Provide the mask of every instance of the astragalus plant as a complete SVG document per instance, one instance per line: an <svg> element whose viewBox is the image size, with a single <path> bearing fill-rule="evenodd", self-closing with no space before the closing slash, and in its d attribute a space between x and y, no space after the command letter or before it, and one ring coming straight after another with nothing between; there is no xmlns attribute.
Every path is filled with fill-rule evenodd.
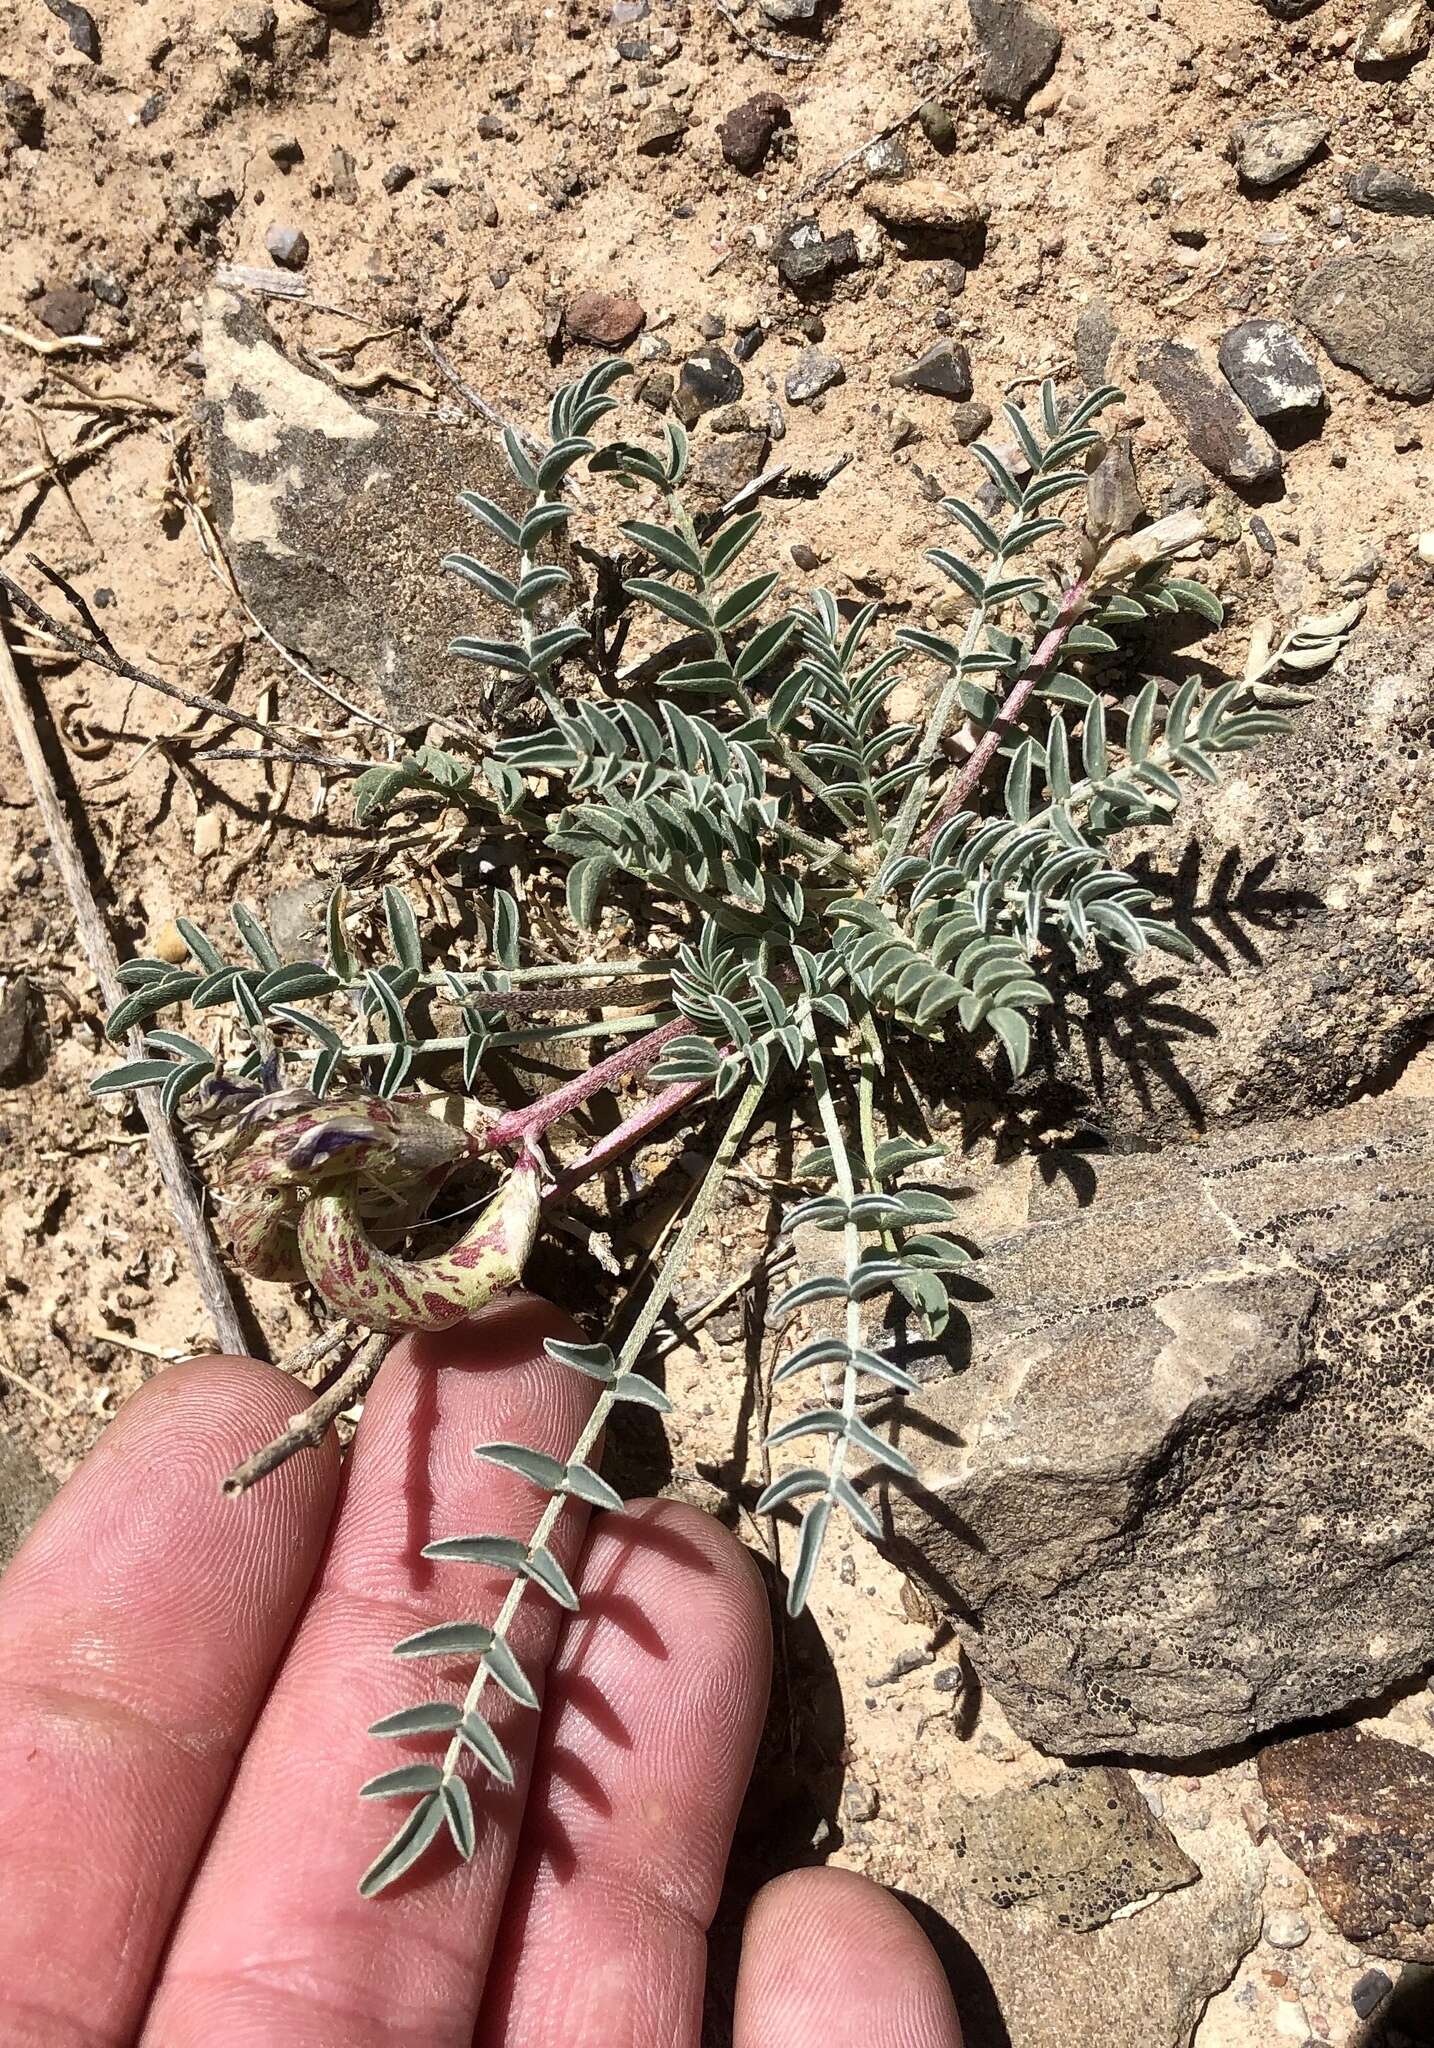
<svg viewBox="0 0 1434 2048"><path fill-rule="evenodd" d="M643 1352L764 1099L782 1099L814 1141L797 1169L813 1190L784 1220L833 1233L834 1269L796 1280L774 1305L779 1325L818 1309L819 1332L785 1352L775 1376L811 1386L811 1401L768 1440L789 1463L759 1505L796 1522L787 1601L802 1608L834 1514L880 1539L870 1475L909 1478L910 1463L864 1416L863 1393L898 1394L913 1384L880 1332L905 1317L939 1340L967 1254L950 1233L954 1206L922 1180L933 1151L906 1105L922 1099L913 1050L960 1035L1015 1077L1073 962L1189 946L1107 848L1124 827L1169 821L1187 783L1281 729L1295 696L1278 676L1331 659L1349 617L1310 621L1238 680L1170 686L1140 672L1167 614L1219 623L1219 601L1167 563L1191 527L1103 546L1060 516L1083 485L1112 389L1063 402L1048 381L1031 416L1008 404L1009 444L974 448L989 480L981 500L946 499L933 562L965 608L959 638L906 626L884 635L875 604L852 609L819 589L804 608L771 611L778 573L762 565L758 509L698 521L683 498L687 436L669 424L661 449L593 437L627 365L614 360L558 391L546 446L506 433L519 512L470 494L476 551L446 560L507 621L498 636L458 640L454 652L487 671L500 734L485 751L424 746L359 778L356 816L381 847L398 814L442 813L445 845L485 847L480 913L488 953L462 971L433 957L407 895L384 890L388 958L360 961L343 890L329 902L325 958L285 965L253 913L234 905L237 948L184 924L189 966L134 960L110 1034L144 1026L150 1057L104 1076L102 1090L155 1085L199 1134L238 1265L263 1278L309 1283L346 1334L442 1328L517 1281L537 1234L583 1182L694 1107L719 1118L717 1140L668 1252L621 1318L622 1340L550 1344L553 1357L599 1384L593 1417L565 1460L502 1442L476 1450L533 1482L530 1540L455 1532L425 1554L497 1568L512 1583L495 1618L455 1620L397 1645L399 1657L472 1660L468 1690L388 1717L375 1735L441 1737L442 1756L382 1773L361 1791L412 1803L361 1887L372 1894L409 1867L445 1825L465 1856L475 1844L471 1767L510 1779L511 1765L481 1706L490 1683L533 1709L537 1694L507 1641L513 1614L528 1596L577 1604L549 1540L570 1499L621 1509L594 1451L615 1402L666 1406ZM528 1041L566 1037L616 1048L524 1107L491 1110L490 1062ZM610 535L593 605L578 597L572 530L605 481L626 487L639 514ZM459 1167L490 1183L477 1219L447 1250L410 1247L437 1194ZM651 1090L615 1129L575 1157L568 1118L604 1091L642 1078ZM655 613L666 643L622 665L627 628ZM461 1091L481 1106L464 1124L435 1117L461 1066ZM523 898L502 883L503 849L525 853ZM195 1031L219 1012L227 1060ZM443 1036L431 1019L440 996L463 1022ZM918 719L892 715L897 683L922 709Z"/></svg>

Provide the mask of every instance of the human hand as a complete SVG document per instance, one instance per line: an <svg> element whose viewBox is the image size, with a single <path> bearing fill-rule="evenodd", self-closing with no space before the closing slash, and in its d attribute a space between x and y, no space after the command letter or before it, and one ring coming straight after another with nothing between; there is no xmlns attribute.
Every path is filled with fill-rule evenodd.
<svg viewBox="0 0 1434 2048"><path fill-rule="evenodd" d="M432 1537L480 1529L526 1537L535 1515L534 1492L515 1474L474 1462L475 1442L513 1439L566 1456L596 1388L542 1353L562 1319L520 1296L455 1333L401 1343L377 1379L343 1474L332 1438L236 1502L219 1495L223 1473L282 1427L294 1405L294 1382L252 1360L202 1359L165 1371L131 1402L51 1507L0 1584L0 2031L5 2048L187 2048L202 2041L232 2048L681 2048L698 2040L710 1922L765 1709L769 1656L767 1599L735 1539L690 1508L648 1501L586 1528L574 1501L552 1545L580 1590L582 1614L564 1618L548 1601L524 1600L512 1642L545 1698L542 1718L499 1701L492 1716L518 1770L516 1787L481 1786L478 1849L468 1865L438 1850L374 1904L358 1899L355 1880L396 1824L396 1808L355 1799L357 1785L391 1760L365 1726L421 1695L423 1675L388 1654L394 1641L433 1622L497 1607L502 1583L475 1567L434 1565L419 1554ZM734 2048L960 2048L957 2021L936 1955L896 1900L849 1872L807 1870L769 1884L750 1908L737 1995Z"/></svg>

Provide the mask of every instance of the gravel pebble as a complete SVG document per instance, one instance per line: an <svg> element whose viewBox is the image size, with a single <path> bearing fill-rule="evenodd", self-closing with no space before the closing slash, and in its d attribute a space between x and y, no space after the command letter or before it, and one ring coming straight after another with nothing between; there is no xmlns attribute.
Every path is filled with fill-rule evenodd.
<svg viewBox="0 0 1434 2048"><path fill-rule="evenodd" d="M1308 1938L1310 1931L1309 1923L1301 1914L1285 1909L1280 1909L1266 1915L1263 1927L1264 1938L1274 1947L1284 1950L1299 1948Z"/></svg>
<svg viewBox="0 0 1434 2048"><path fill-rule="evenodd" d="M265 248L271 259L277 266L292 270L300 270L306 265L310 251L307 235L302 229L286 224L274 223L265 232Z"/></svg>
<svg viewBox="0 0 1434 2048"><path fill-rule="evenodd" d="M845 371L841 359L812 348L802 352L787 373L784 384L786 400L792 405L806 404L845 380Z"/></svg>

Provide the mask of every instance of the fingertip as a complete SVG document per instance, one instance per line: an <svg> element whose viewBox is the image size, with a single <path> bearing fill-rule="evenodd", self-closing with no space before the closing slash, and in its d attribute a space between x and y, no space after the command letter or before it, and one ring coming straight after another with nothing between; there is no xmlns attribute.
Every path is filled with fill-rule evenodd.
<svg viewBox="0 0 1434 2048"><path fill-rule="evenodd" d="M134 1533L142 1541L147 1522L153 1550L186 1531L185 1553L226 1540L240 1504L223 1499L223 1481L233 1467L284 1429L307 1398L307 1390L281 1369L248 1356L205 1353L166 1367L133 1393L40 1518L7 1574L4 1591L11 1599L24 1580L53 1562L62 1566L102 1540L116 1521L132 1522L136 1502L145 1509ZM331 1513L338 1477L338 1448L332 1435L290 1460L263 1483L264 1518L277 1545L292 1539L298 1529L319 1534Z"/></svg>
<svg viewBox="0 0 1434 2048"><path fill-rule="evenodd" d="M937 1955L916 1922L887 1890L857 1873L833 1868L794 1871L769 1883L756 1896L747 1914L737 1995L733 2048L867 2048L961 2048L961 2033L951 1992Z"/></svg>
<svg viewBox="0 0 1434 2048"><path fill-rule="evenodd" d="M430 1369L467 1369L490 1373L543 1358L547 1340L581 1341L582 1333L569 1316L543 1298L520 1288L495 1298L459 1323L443 1331L415 1332L398 1340L389 1359Z"/></svg>

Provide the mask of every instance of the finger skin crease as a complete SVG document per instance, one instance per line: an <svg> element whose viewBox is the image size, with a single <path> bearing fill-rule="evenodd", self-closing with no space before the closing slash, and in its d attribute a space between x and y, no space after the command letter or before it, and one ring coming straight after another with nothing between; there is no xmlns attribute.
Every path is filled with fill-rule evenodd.
<svg viewBox="0 0 1434 2048"><path fill-rule="evenodd" d="M220 2042L227 2048L351 2048L382 2042L384 2048L472 2048L472 2014L466 2003L462 2011L445 2010L416 1997L406 2015L396 2006L392 1983L384 1984L373 2004L317 1980L298 1982L299 1966L294 1966L294 1981L285 1981L285 1964L268 1962L243 1971L232 1969L211 1976L194 1973L165 1981L159 2010L163 2031L147 2028L140 2037L140 2048L184 2048L184 2044ZM444 1954L440 1945L426 1940L423 1946Z"/></svg>
<svg viewBox="0 0 1434 2048"><path fill-rule="evenodd" d="M45 1739L47 1731L58 1736L71 1729L83 1739L88 1732L99 1742L120 1737L141 1746L155 1739L171 1754L189 1761L206 1762L220 1757L232 1768L240 1746L226 1731L227 1716L223 1705L216 1702L208 1726L189 1731L168 1725L144 1704L123 1698L96 1685L88 1689L37 1682L24 1682L11 1686L0 1685L0 1728L7 1729L17 1748L42 1747L51 1751L58 1745Z"/></svg>

